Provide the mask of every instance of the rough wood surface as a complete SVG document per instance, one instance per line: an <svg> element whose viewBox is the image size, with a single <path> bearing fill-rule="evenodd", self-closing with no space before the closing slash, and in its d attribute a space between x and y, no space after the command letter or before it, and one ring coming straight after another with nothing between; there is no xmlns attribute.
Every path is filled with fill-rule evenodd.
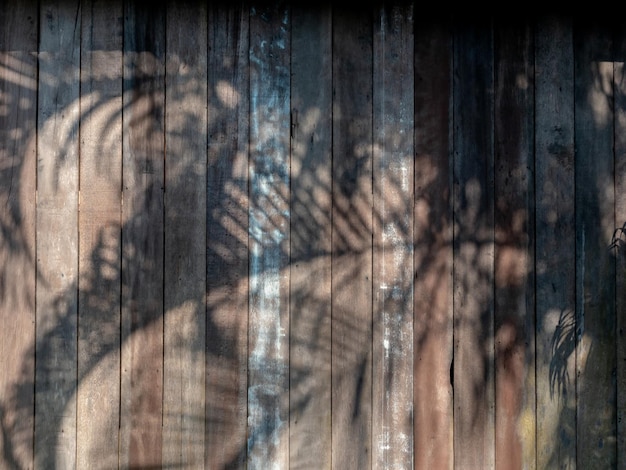
<svg viewBox="0 0 626 470"><path fill-rule="evenodd" d="M576 460L575 430L576 426L575 403L575 325L574 321L575 301L574 120L573 44L571 21L555 18L543 19L536 26L535 128L536 234L536 336L537 462L537 468L572 468Z"/></svg>
<svg viewBox="0 0 626 470"><path fill-rule="evenodd" d="M248 341L248 469L261 469L269 467L284 468L289 466L289 336L290 328L289 305L290 189L290 69L290 10L286 4L279 2L270 6L252 6L250 12L250 144L249 182L250 186L249 227L249 295L250 299Z"/></svg>
<svg viewBox="0 0 626 470"><path fill-rule="evenodd" d="M40 6L40 39L38 85L37 188L36 247L39 276L36 293L36 332L35 421L35 467L49 468L50 464L72 469L76 463L77 318L78 249L79 107L80 46L81 16L78 2L42 2Z"/></svg>
<svg viewBox="0 0 626 470"><path fill-rule="evenodd" d="M137 1L10 2L0 9L0 320L0 357L0 467L15 468L268 468L558 468L623 466L626 344L623 331L626 237L623 61L626 35L623 25L601 17L431 15L402 2L368 4L356 9L340 4L186 2L163 5Z"/></svg>
<svg viewBox="0 0 626 470"><path fill-rule="evenodd" d="M332 417L332 468L371 468L372 373L372 131L372 12L367 8L357 12L340 10L333 13L333 145L332 196L333 200L332 223Z"/></svg>
<svg viewBox="0 0 626 470"><path fill-rule="evenodd" d="M248 206L249 96L249 13L245 6L236 3L226 9L218 5L209 6L208 27L208 124L207 207L207 280L205 461L207 468L245 468L247 457L247 382L248 274Z"/></svg>
<svg viewBox="0 0 626 470"><path fill-rule="evenodd" d="M529 23L520 19L495 25L494 39L495 57L495 120L494 124L495 142L495 248L494 285L495 343L495 386L496 468L535 469L535 442L534 287L533 262L534 208L534 135L533 66L534 38Z"/></svg>
<svg viewBox="0 0 626 470"><path fill-rule="evenodd" d="M121 225L122 143L121 137L122 73L122 2L105 2L95 0L81 4L81 41L80 158L79 249L78 332L77 451L77 468L110 468L117 465L120 392L120 323Z"/></svg>
<svg viewBox="0 0 626 470"><path fill-rule="evenodd" d="M577 21L574 39L575 86L575 120L576 254L576 333L577 419L576 424L577 466L581 468L598 467L615 469L617 456L616 439L616 393L614 373L616 369L615 260L609 248L615 228L615 211L613 140L614 136L613 121L613 31L594 22L581 21Z"/></svg>
<svg viewBox="0 0 626 470"><path fill-rule="evenodd" d="M616 381L617 395L616 399L617 417L617 460L616 464L618 468L626 466L626 296L622 295L626 290L626 76L624 66L626 59L626 31L616 30L614 49L614 88L615 112L614 116L615 144L614 166L615 170L615 229L612 239L612 254L616 260L616 312Z"/></svg>
<svg viewBox="0 0 626 470"><path fill-rule="evenodd" d="M38 24L38 2L9 1L0 10L0 106L3 110L0 114L0 324L5 325L0 330L0 357L4 359L0 372L0 468L33 468L34 388L35 295L36 273L35 246L36 182L37 57L33 52L37 50Z"/></svg>
<svg viewBox="0 0 626 470"><path fill-rule="evenodd" d="M332 196L331 192L332 98L332 16L330 8L324 8L313 14L305 8L292 8L291 109L291 202L290 293L291 327L290 348L290 466L294 468L330 468L331 462L331 294L331 224Z"/></svg>
<svg viewBox="0 0 626 470"><path fill-rule="evenodd" d="M164 72L165 12L162 5L151 6L141 3L124 3L123 182L122 243L122 325L121 378L120 467L162 466L163 385L163 315L164 147Z"/></svg>
<svg viewBox="0 0 626 470"><path fill-rule="evenodd" d="M412 6L401 6L392 4L377 11L379 20L374 24L373 43L373 169L373 266L373 326L372 421L372 460L374 468L408 468L412 466L413 456L413 223L414 98L413 75L414 46Z"/></svg>
<svg viewBox="0 0 626 470"><path fill-rule="evenodd" d="M455 467L473 469L494 468L494 424L493 277L494 270L493 171L493 43L490 19L481 21L467 23L460 19L455 30L454 65L454 223L454 365L453 369L455 441Z"/></svg>
<svg viewBox="0 0 626 470"><path fill-rule="evenodd" d="M453 332L452 313L453 304L452 275L453 271L451 178L452 174L452 97L451 93L452 69L452 31L450 23L443 19L431 22L415 20L415 148L414 189L415 193L414 214L414 342L414 468L449 470L453 465L453 391L451 377L453 362Z"/></svg>
<svg viewBox="0 0 626 470"><path fill-rule="evenodd" d="M206 329L206 225L207 111L207 55L202 51L207 51L207 11L205 6L170 3L167 8L165 103L165 185L164 284L164 315L163 466L190 468L202 468L205 456L205 351Z"/></svg>

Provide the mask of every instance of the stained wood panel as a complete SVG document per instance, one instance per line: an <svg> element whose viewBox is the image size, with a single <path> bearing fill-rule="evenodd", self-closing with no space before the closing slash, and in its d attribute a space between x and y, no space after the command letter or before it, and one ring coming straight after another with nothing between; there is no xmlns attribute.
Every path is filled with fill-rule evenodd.
<svg viewBox="0 0 626 470"><path fill-rule="evenodd" d="M495 202L494 213L495 235L494 260L495 386L496 468L535 468L535 410L534 283L533 269L534 201L534 135L533 131L534 117L533 83L534 79L534 36L528 20L523 18L494 25L495 120L494 125L495 165L494 186Z"/></svg>
<svg viewBox="0 0 626 470"><path fill-rule="evenodd" d="M536 24L535 43L536 66L535 87L535 140L536 262L536 330L537 468L553 467L570 468L576 462L576 448L574 431L576 427L575 329L575 239L574 124L573 41L571 20L560 18L546 18Z"/></svg>
<svg viewBox="0 0 626 470"><path fill-rule="evenodd" d="M305 8L294 7L292 12L291 55L291 208L290 285L290 396L289 400L290 466L294 468L330 468L331 464L331 259L331 225L332 197L331 190L332 158L332 12L329 6L313 12Z"/></svg>
<svg viewBox="0 0 626 470"><path fill-rule="evenodd" d="M79 232L78 333L77 445L76 464L78 468L94 467L107 468L117 465L120 392L120 340L121 206L122 152L121 128L122 84L122 3L94 1L81 4L81 48L80 71L81 76L80 121L80 196L78 227Z"/></svg>
<svg viewBox="0 0 626 470"><path fill-rule="evenodd" d="M290 157L289 153L290 117L290 37L291 15L287 5L281 2L271 6L252 6L250 12L250 91L249 238L249 299L248 362L248 468L287 467L289 462L289 279L290 215Z"/></svg>
<svg viewBox="0 0 626 470"><path fill-rule="evenodd" d="M36 292L36 338L35 353L37 357L35 372L35 424L34 429L35 467L46 467L51 463L66 468L73 468L76 464L77 325L78 244L79 114L80 40L81 23L79 4L74 2L43 2L40 6L40 36L38 88L37 185L36 248L39 275Z"/></svg>
<svg viewBox="0 0 626 470"><path fill-rule="evenodd" d="M408 468L412 466L413 456L413 247L413 160L414 96L413 79L414 37L412 32L413 6L396 5L392 3L376 12L373 34L373 157L373 267L373 288L372 463L375 468Z"/></svg>
<svg viewBox="0 0 626 470"><path fill-rule="evenodd" d="M493 292L494 270L494 206L493 77L493 39L490 19L474 22L460 20L456 23L454 39L454 139L453 187L454 207L454 357L453 376L454 398L454 468L494 468L494 307Z"/></svg>
<svg viewBox="0 0 626 470"><path fill-rule="evenodd" d="M35 339L35 294L36 272L35 250L36 132L37 105L36 58L38 27L38 10L36 2L17 2L6 2L0 12L0 112L0 324L4 325L0 332L0 356L4 359L0 372L0 425L2 441L0 445L0 467L33 468L34 386L34 367L33 346Z"/></svg>
<svg viewBox="0 0 626 470"><path fill-rule="evenodd" d="M609 468L616 466L616 394L614 373L616 368L615 345L615 270L614 259L609 248L615 227L613 136L613 52L612 30L596 22L579 20L575 25L574 45L575 75L575 111L576 259L576 329L577 335L576 354L577 430L577 465L582 468L593 466Z"/></svg>
<svg viewBox="0 0 626 470"><path fill-rule="evenodd" d="M171 3L167 5L165 76L165 151L164 290L163 440L162 462L164 466L180 466L186 468L203 467L205 454L205 352L206 330L206 219L207 117L207 50L207 11L204 5L182 5Z"/></svg>
<svg viewBox="0 0 626 470"><path fill-rule="evenodd" d="M165 12L162 5L152 6L138 2L124 3L124 48L123 143L122 281L121 333L122 337L121 366L120 442L119 461L121 466L160 466L162 462L163 387L164 231L164 76Z"/></svg>
<svg viewBox="0 0 626 470"><path fill-rule="evenodd" d="M234 4L228 8L213 5L209 6L208 27L208 154L207 177L207 280L205 461L207 468L233 467L245 468L247 457L247 386L248 336L248 223L249 201L248 196L249 114L249 10L244 4Z"/></svg>
<svg viewBox="0 0 626 470"><path fill-rule="evenodd" d="M451 178L452 174L452 26L446 17L429 21L416 19L414 27L415 41L414 83L415 87L415 102L414 225L414 369L413 376L414 410L414 468L451 469L454 461L453 442L453 388L451 371L453 367L453 306L452 275L453 271Z"/></svg>

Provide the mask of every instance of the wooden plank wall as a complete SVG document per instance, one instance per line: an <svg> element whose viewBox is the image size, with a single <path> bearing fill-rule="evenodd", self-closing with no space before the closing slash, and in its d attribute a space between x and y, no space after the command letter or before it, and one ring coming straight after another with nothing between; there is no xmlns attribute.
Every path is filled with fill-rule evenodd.
<svg viewBox="0 0 626 470"><path fill-rule="evenodd" d="M366 3L356 10L341 4L186 2L5 0L0 17L0 469L199 468L469 469L626 468L626 341L624 334L626 311L626 26L589 15L508 17L424 13L416 3Z"/></svg>

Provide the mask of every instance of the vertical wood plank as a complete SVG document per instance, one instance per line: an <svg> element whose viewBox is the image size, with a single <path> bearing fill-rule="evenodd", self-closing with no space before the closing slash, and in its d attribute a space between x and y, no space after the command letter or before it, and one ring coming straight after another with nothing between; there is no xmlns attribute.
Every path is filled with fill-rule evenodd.
<svg viewBox="0 0 626 470"><path fill-rule="evenodd" d="M614 73L614 92L615 114L614 118L615 160L615 216L616 230L613 236L613 254L616 259L616 343L617 365L616 378L617 395L616 399L617 415L617 468L625 468L626 462L626 298L624 294L626 290L626 122L626 71L624 67L626 60L626 31L624 27L616 28L615 42Z"/></svg>
<svg viewBox="0 0 626 470"><path fill-rule="evenodd" d="M239 2L227 7L219 2L209 6L208 35L208 142L207 193L207 277L206 390L205 456L206 468L245 468L247 456L247 387L248 267L248 184L249 118L249 9Z"/></svg>
<svg viewBox="0 0 626 470"><path fill-rule="evenodd" d="M36 130L37 104L36 60L38 19L37 2L10 1L4 3L0 13L0 110L0 324L4 325L0 332L0 356L3 360L0 376L0 468L32 468L33 464L35 303L36 266L35 261Z"/></svg>
<svg viewBox="0 0 626 470"><path fill-rule="evenodd" d="M41 2L38 99L37 184L38 189L36 235L37 261L40 278L37 283L36 302L36 332L35 441L35 467L40 468L73 468L76 464L76 439L77 327L78 215L78 147L80 40L80 9L77 2L51 2Z"/></svg>
<svg viewBox="0 0 626 470"><path fill-rule="evenodd" d="M313 10L294 6L292 13L291 104L291 189L290 306L291 313L290 354L290 468L331 468L331 308L331 234L332 110L332 10L328 5Z"/></svg>
<svg viewBox="0 0 626 470"><path fill-rule="evenodd" d="M206 298L206 200L207 129L207 8L199 3L187 4L168 3L166 33L166 107L165 111L166 175L164 253L164 373L163 408L163 465L184 468L201 468L204 461Z"/></svg>
<svg viewBox="0 0 626 470"><path fill-rule="evenodd" d="M495 55L495 244L495 305L496 453L496 466L500 468L535 469L535 379L534 356L534 279L533 275L534 201L534 142L533 125L534 44L531 25L525 18L496 23L494 33Z"/></svg>
<svg viewBox="0 0 626 470"><path fill-rule="evenodd" d="M112 468L118 464L119 397L120 385L120 352L121 194L122 162L121 119L122 92L122 2L107 2L95 0L82 3L80 132L79 274L78 309L78 373L77 414L77 468Z"/></svg>
<svg viewBox="0 0 626 470"><path fill-rule="evenodd" d="M373 315L372 436L372 460L374 468L411 468L413 460L413 222L414 95L413 68L414 46L412 5L391 4L380 8L376 13L373 35L373 117L374 139L373 166Z"/></svg>
<svg viewBox="0 0 626 470"><path fill-rule="evenodd" d="M450 470L453 465L453 392L451 378L453 343L452 309L453 305L452 274L453 263L451 178L452 174L452 98L451 93L452 71L452 38L450 20L443 16L428 20L415 19L415 145L414 264L415 279L414 294L414 414L414 469Z"/></svg>
<svg viewBox="0 0 626 470"><path fill-rule="evenodd" d="M574 203L574 122L573 43L571 18L548 17L540 19L536 24L535 43L535 130L536 275L536 332L537 468L573 468L576 460L576 419L574 354L575 346L575 226Z"/></svg>
<svg viewBox="0 0 626 470"><path fill-rule="evenodd" d="M332 276L332 468L371 468L372 370L372 135L372 30L372 11L368 8L353 10L339 7L333 9L333 147Z"/></svg>
<svg viewBox="0 0 626 470"><path fill-rule="evenodd" d="M493 44L491 19L487 18L481 20L473 18L469 20L460 18L455 24L454 63L454 214L455 227L454 240L454 377L455 467L462 469L486 469L494 467L494 436L493 277L494 270L493 209Z"/></svg>
<svg viewBox="0 0 626 470"><path fill-rule="evenodd" d="M162 5L150 5L139 2L125 2L124 8L123 182L122 241L122 345L120 448L120 467L161 466L162 460L163 318L163 309L164 125L164 63L165 17Z"/></svg>
<svg viewBox="0 0 626 470"><path fill-rule="evenodd" d="M248 382L248 468L288 468L289 456L288 410L289 390L289 280L288 275L290 228L289 191L290 81L290 13L287 5L279 2L270 6L251 6L250 27L250 197L249 220L250 250L250 296Z"/></svg>
<svg viewBox="0 0 626 470"><path fill-rule="evenodd" d="M614 212L613 109L613 81L612 30L607 22L586 21L577 17L574 33L575 83L575 105L576 267L576 306L577 446L577 466L581 468L597 467L614 468L616 464L616 396L614 372L616 368L615 345L615 263L609 249L615 226Z"/></svg>

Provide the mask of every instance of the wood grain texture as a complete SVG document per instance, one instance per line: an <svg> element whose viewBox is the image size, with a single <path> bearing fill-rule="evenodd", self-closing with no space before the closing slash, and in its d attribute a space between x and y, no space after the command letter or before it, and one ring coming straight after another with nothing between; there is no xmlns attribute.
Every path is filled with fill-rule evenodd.
<svg viewBox="0 0 626 470"><path fill-rule="evenodd" d="M482 21L471 22L459 19L455 25L454 50L454 222L454 354L453 381L454 385L455 467L463 469L486 469L494 467L494 354L493 345L494 323L493 277L494 273L493 164L494 153L493 134L493 44L491 20L487 17Z"/></svg>
<svg viewBox="0 0 626 470"><path fill-rule="evenodd" d="M575 77L575 112L576 260L576 330L577 334L576 357L577 395L577 466L583 468L594 466L613 468L616 464L616 403L615 374L616 366L615 265L615 261L609 249L615 226L615 213L613 138L613 49L612 31L595 22L579 19L575 22L574 49Z"/></svg>
<svg viewBox="0 0 626 470"><path fill-rule="evenodd" d="M534 132L534 107L533 94L534 72L534 39L530 24L523 18L495 25L494 36L495 58L495 123L495 205L495 264L494 268L495 286L494 306L495 322L495 384L496 468L535 469L535 411L534 322L534 254L533 249L534 227Z"/></svg>
<svg viewBox="0 0 626 470"><path fill-rule="evenodd" d="M626 464L626 321L626 298L623 294L626 290L626 138L626 78L624 66L626 59L626 31L616 30L614 49L614 95L615 109L614 118L615 160L614 164L615 172L615 229L612 240L613 244L612 253L616 260L616 302L615 306L616 322L616 384L617 394L616 398L617 418L617 456L616 467L623 468Z"/></svg>
<svg viewBox="0 0 626 470"><path fill-rule="evenodd" d="M81 45L80 154L79 259L78 326L77 456L77 468L110 468L117 465L120 392L120 339L121 212L122 156L121 124L122 88L122 3L94 1L81 4Z"/></svg>
<svg viewBox="0 0 626 470"><path fill-rule="evenodd" d="M537 360L536 364L537 434L537 468L571 468L576 462L576 448L574 431L576 427L575 379L575 288L574 133L573 33L571 21L559 18L548 18L537 22L535 29L535 68L535 113L536 259L536 342Z"/></svg>
<svg viewBox="0 0 626 470"><path fill-rule="evenodd" d="M38 87L37 200L36 244L39 275L36 293L36 343L35 422L35 468L59 467L72 469L76 464L76 421L77 347L78 219L79 142L78 138L81 16L78 2L43 2L40 6L40 38Z"/></svg>
<svg viewBox="0 0 626 470"><path fill-rule="evenodd" d="M119 462L122 467L162 466L163 375L163 311L164 190L164 74L165 12L162 5L151 6L141 3L129 2L124 4L123 178L122 245L122 322L120 455Z"/></svg>
<svg viewBox="0 0 626 470"><path fill-rule="evenodd" d="M367 8L356 12L338 8L333 11L333 150L332 273L332 468L370 468L372 437L371 423L372 415L372 194L372 26L373 12Z"/></svg>
<svg viewBox="0 0 626 470"><path fill-rule="evenodd" d="M413 456L413 221L414 96L413 69L414 46L412 6L392 4L378 10L373 32L373 127L374 131L373 174L373 267L373 326L372 421L372 460L374 468L408 468L412 466Z"/></svg>
<svg viewBox="0 0 626 470"><path fill-rule="evenodd" d="M0 468L33 468L34 390L35 295L36 273L35 250L37 92L36 71L37 65L38 7L36 1L25 2L6 1L0 11L0 125L0 324L4 325L0 332L0 357L4 358L0 372Z"/></svg>
<svg viewBox="0 0 626 470"><path fill-rule="evenodd" d="M205 352L206 330L206 224L207 112L207 53L207 11L205 5L168 3L167 9L165 98L166 102L165 117L165 167L164 312L163 465L194 469L204 466L205 448Z"/></svg>
<svg viewBox="0 0 626 470"><path fill-rule="evenodd" d="M332 10L328 7L312 12L304 8L292 8L291 57L291 236L290 259L290 395L289 412L290 434L290 468L331 468L331 229L332 198L331 187L332 161Z"/></svg>
<svg viewBox="0 0 626 470"><path fill-rule="evenodd" d="M248 236L249 74L249 10L243 4L235 3L227 9L214 4L209 7L208 28L208 155L207 178L207 289L205 462L207 468L245 468L247 457L247 434L248 288Z"/></svg>
<svg viewBox="0 0 626 470"><path fill-rule="evenodd" d="M249 264L250 300L248 342L248 468L289 467L289 417L288 413L289 393L289 293L290 199L290 160L289 156L290 114L290 12L287 5L280 2L269 6L252 6L250 12L250 152L249 176L250 188L249 224L250 256Z"/></svg>
<svg viewBox="0 0 626 470"><path fill-rule="evenodd" d="M415 139L414 266L415 277L414 294L414 370L413 374L414 414L414 468L448 470L453 468L453 392L451 376L453 356L453 293L452 286L453 260L452 237L452 104L452 30L450 22L445 18L429 21L415 19Z"/></svg>

